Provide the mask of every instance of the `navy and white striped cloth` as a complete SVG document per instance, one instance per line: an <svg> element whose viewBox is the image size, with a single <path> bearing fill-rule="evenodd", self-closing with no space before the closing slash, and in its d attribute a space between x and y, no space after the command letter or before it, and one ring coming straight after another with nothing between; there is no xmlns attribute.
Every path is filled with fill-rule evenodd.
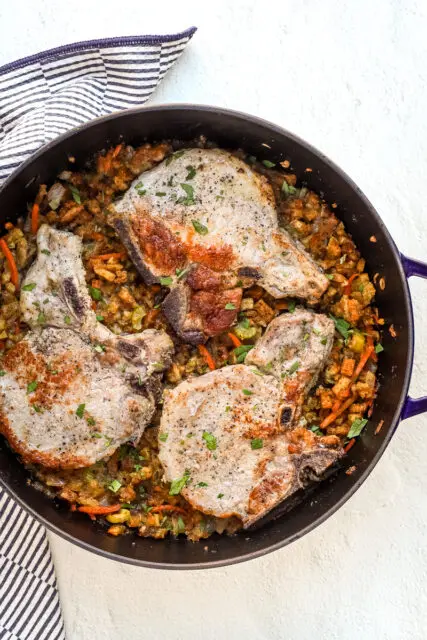
<svg viewBox="0 0 427 640"><path fill-rule="evenodd" d="M143 104L182 52L196 30L192 28L175 35L116 38L84 42L55 49L20 60L0 68L0 185L9 174L41 146L53 138L98 116ZM44 528L16 504L0 486L0 640L57 640L65 638L65 634L53 564Z"/></svg>

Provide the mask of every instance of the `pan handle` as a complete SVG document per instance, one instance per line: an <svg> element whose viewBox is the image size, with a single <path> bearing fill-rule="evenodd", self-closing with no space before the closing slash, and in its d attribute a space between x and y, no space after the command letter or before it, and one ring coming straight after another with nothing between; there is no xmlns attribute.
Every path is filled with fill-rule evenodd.
<svg viewBox="0 0 427 640"><path fill-rule="evenodd" d="M427 411L427 396L414 399L409 396L406 399L401 416L402 420ZM417 260L411 259L401 254L401 260L407 278L412 276L416 276L427 279L427 264Z"/></svg>

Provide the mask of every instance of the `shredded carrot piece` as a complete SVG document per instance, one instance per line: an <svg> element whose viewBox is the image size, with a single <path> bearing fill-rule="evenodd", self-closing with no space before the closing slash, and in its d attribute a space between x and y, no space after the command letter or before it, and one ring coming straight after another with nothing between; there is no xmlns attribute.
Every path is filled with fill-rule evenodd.
<svg viewBox="0 0 427 640"><path fill-rule="evenodd" d="M355 274L352 274L348 280L348 281L344 288L344 295L345 295L349 296L351 293L351 285L354 279L360 274L356 273L353 273Z"/></svg>
<svg viewBox="0 0 427 640"><path fill-rule="evenodd" d="M320 428L325 428L335 421L337 417L338 417L356 400L356 395L354 395L341 404L339 408L332 412L324 419L320 425Z"/></svg>
<svg viewBox="0 0 427 640"><path fill-rule="evenodd" d="M39 205L36 203L33 204L31 215L31 231L34 235L37 233L39 224Z"/></svg>
<svg viewBox="0 0 427 640"><path fill-rule="evenodd" d="M117 157L121 150L123 145L121 144L120 144L116 146L112 154L112 157L113 159Z"/></svg>
<svg viewBox="0 0 427 640"><path fill-rule="evenodd" d="M365 350L362 354L359 362L357 366L354 374L352 378L352 384L356 381L366 364L369 359L374 351L374 345L372 344L368 344L367 348Z"/></svg>
<svg viewBox="0 0 427 640"><path fill-rule="evenodd" d="M158 308L156 309L151 309L147 314L145 317L144 322L144 327L146 328L150 326L150 324L152 324L159 314L160 313L160 309Z"/></svg>
<svg viewBox="0 0 427 640"><path fill-rule="evenodd" d="M344 448L344 452L347 453L352 447L355 443L355 438L352 438Z"/></svg>
<svg viewBox="0 0 427 640"><path fill-rule="evenodd" d="M116 258L120 259L124 257L125 257L126 254L122 252L112 252L114 253L109 253L91 256L90 259L92 261L105 261L110 259L111 258Z"/></svg>
<svg viewBox="0 0 427 640"><path fill-rule="evenodd" d="M71 504L70 507L70 511L74 512L78 509L77 508L76 504Z"/></svg>
<svg viewBox="0 0 427 640"><path fill-rule="evenodd" d="M98 232L92 232L89 237L94 240L96 241L100 241L104 240L104 235Z"/></svg>
<svg viewBox="0 0 427 640"><path fill-rule="evenodd" d="M339 399L337 399L334 403L331 410L332 412L336 412L339 408L341 404L341 400Z"/></svg>
<svg viewBox="0 0 427 640"><path fill-rule="evenodd" d="M101 515L113 513L118 511L122 508L120 504L113 504L115 505L104 506L100 505L94 506L89 506L85 505L77 508L78 511L90 515Z"/></svg>
<svg viewBox="0 0 427 640"><path fill-rule="evenodd" d="M236 348L241 346L242 344L242 343L237 336L236 336L232 333L230 332L227 334L233 344Z"/></svg>
<svg viewBox="0 0 427 640"><path fill-rule="evenodd" d="M198 349L200 354L205 360L210 370L215 370L216 366L215 362L213 358L207 349L204 345L198 345Z"/></svg>
<svg viewBox="0 0 427 640"><path fill-rule="evenodd" d="M112 152L108 152L106 156L104 158L104 173L107 174L110 172L112 160Z"/></svg>
<svg viewBox="0 0 427 640"><path fill-rule="evenodd" d="M156 506L151 509L152 514L153 513L169 511L174 511L179 513L186 514L185 510L177 506L168 504L167 504Z"/></svg>
<svg viewBox="0 0 427 640"><path fill-rule="evenodd" d="M4 255L10 270L11 281L17 289L19 285L19 276L17 267L13 256L4 238L0 238L0 248Z"/></svg>
<svg viewBox="0 0 427 640"><path fill-rule="evenodd" d="M381 430L383 426L384 422L383 418L379 423L375 430L375 435L377 435Z"/></svg>

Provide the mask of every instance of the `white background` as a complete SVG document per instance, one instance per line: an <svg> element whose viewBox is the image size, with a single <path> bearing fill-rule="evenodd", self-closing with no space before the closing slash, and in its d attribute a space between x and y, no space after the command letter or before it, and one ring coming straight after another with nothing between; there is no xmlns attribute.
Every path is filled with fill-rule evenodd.
<svg viewBox="0 0 427 640"><path fill-rule="evenodd" d="M423 0L255 0L175 1L114 0L65 2L57 0L0 0L0 64L44 49L84 39L111 36L174 32L195 24L199 29L186 51L152 99L152 103L184 101L215 104L243 110L274 121L312 142L350 174L378 209L402 251L421 260L425 255L425 238L427 151L427 3ZM69 640L152 639L156 640L283 639L422 639L427 634L427 548L426 451L427 419L421 416L402 423L377 468L356 495L330 520L292 546L244 565L200 572L171 572L140 569L107 561L50 535ZM427 391L427 330L427 282L412 282L416 319L416 360L412 388L414 396Z"/></svg>

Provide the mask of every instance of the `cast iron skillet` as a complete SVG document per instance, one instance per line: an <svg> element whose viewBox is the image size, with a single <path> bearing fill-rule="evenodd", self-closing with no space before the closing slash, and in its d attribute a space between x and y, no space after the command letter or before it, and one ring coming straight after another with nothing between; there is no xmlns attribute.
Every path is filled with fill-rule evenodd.
<svg viewBox="0 0 427 640"><path fill-rule="evenodd" d="M352 448L338 477L325 481L311 496L285 515L252 532L243 532L233 537L219 536L197 543L180 540L151 540L132 536L112 537L92 524L83 514L71 513L65 505L55 503L28 484L28 473L0 437L0 480L5 489L26 509L53 531L70 541L106 557L142 566L175 569L205 568L236 563L263 555L287 544L307 533L331 515L357 490L381 457L400 420L427 410L427 397L416 400L407 397L413 357L413 316L407 278L413 275L427 277L427 265L408 259L400 254L379 215L358 188L344 173L321 153L297 137L270 123L245 114L212 107L187 105L171 105L130 110L99 119L58 138L40 150L7 180L0 192L0 225L25 212L27 203L34 199L40 183L52 183L59 171L67 167L67 155L75 156L77 166L84 163L93 153L123 139L136 146L146 140L157 141L164 139L192 139L201 134L225 148L241 148L261 159L280 161L286 158L291 160L292 168L310 189L323 194L328 203L338 202L337 214L344 222L367 261L367 269L372 276L377 272L386 279L386 289L377 293L377 303L387 323L392 323L398 335L394 340L386 329L382 339L385 350L379 359L379 390L373 415L357 444ZM379 434L374 436L375 427L382 418L385 424ZM344 469L356 465L356 472L346 476ZM374 245L369 239L374 234L377 241ZM303 172L308 166L313 171Z"/></svg>

